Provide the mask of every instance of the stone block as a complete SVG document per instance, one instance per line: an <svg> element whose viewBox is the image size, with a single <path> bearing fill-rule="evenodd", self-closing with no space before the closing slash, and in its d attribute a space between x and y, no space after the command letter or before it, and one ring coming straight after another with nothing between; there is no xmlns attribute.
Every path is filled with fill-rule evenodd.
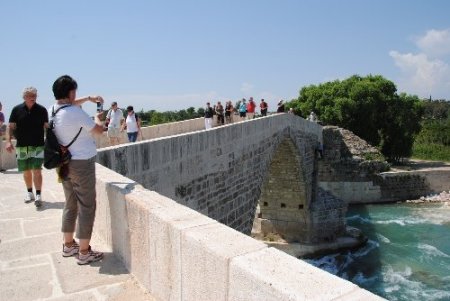
<svg viewBox="0 0 450 301"><path fill-rule="evenodd" d="M156 301L156 299L146 291L143 290L139 283L135 279L131 278L124 282L115 284L101 287L96 289L103 300L116 301L126 300L131 301ZM87 300L89 299L77 298L79 299L74 298L66 300L76 300ZM91 299L96 301L99 299L95 298Z"/></svg>
<svg viewBox="0 0 450 301"><path fill-rule="evenodd" d="M26 237L27 236L41 235L42 233L46 233L53 232L57 233L61 231L61 217L59 214L58 216L41 219L31 220L24 221L23 226Z"/></svg>
<svg viewBox="0 0 450 301"><path fill-rule="evenodd" d="M186 229L183 234L181 242L182 278L182 300L221 300L225 301L227 296L229 276L229 263L232 258L246 253L267 248L265 244L220 224L212 224L199 227Z"/></svg>
<svg viewBox="0 0 450 301"><path fill-rule="evenodd" d="M1 300L19 300L23 301L41 299L46 299L52 297L53 283L57 280L53 278L52 268L49 262L46 266L28 266L27 268L11 269L0 271L0 296Z"/></svg>
<svg viewBox="0 0 450 301"><path fill-rule="evenodd" d="M200 227L204 225L219 224L214 220L209 218L193 210L178 204L175 204L170 206L157 208L150 210L149 215L148 232L147 236L151 242L149 246L149 254L145 257L140 256L140 258L148 258L149 274L149 283L144 283L151 293L162 300L182 300L182 248L181 237L184 230L194 227ZM191 274L187 270L185 274Z"/></svg>
<svg viewBox="0 0 450 301"><path fill-rule="evenodd" d="M0 258L5 261L15 260L24 257L28 254L30 248L31 249L35 250L35 255L39 255L51 252L56 252L61 251L61 241L55 238L55 234L51 233L36 237L25 238L23 239L4 242L1 243L0 252Z"/></svg>
<svg viewBox="0 0 450 301"><path fill-rule="evenodd" d="M7 242L5 241L21 238L25 237L24 236L23 230L21 225L21 221L17 219L13 220L8 220L0 221L0 230L1 236L0 238L2 243Z"/></svg>
<svg viewBox="0 0 450 301"><path fill-rule="evenodd" d="M332 299L335 301L358 301L362 300L367 301L378 301L387 300L370 292L366 290L359 288L349 293L339 297L336 299Z"/></svg>
<svg viewBox="0 0 450 301"><path fill-rule="evenodd" d="M269 248L249 253L231 259L230 266L229 281L228 300L239 301L253 301L316 300L331 300L349 293L356 289L356 285L332 275L304 262L273 248Z"/></svg>
<svg viewBox="0 0 450 301"><path fill-rule="evenodd" d="M56 274L58 277L61 288L64 293L73 293L87 290L104 285L107 285L122 282L129 278L129 273L122 262L110 252L105 252L104 257L101 261L87 265L77 265L75 257L63 258L60 252L52 254L53 265L56 270ZM115 275L115 277L111 277L111 275Z"/></svg>

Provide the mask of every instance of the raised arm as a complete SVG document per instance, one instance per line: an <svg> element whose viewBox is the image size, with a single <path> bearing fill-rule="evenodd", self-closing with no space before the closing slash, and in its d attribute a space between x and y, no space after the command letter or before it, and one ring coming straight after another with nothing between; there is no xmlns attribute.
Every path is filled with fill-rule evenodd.
<svg viewBox="0 0 450 301"><path fill-rule="evenodd" d="M75 105L80 106L84 103L86 102L90 102L97 103L97 102L104 103L104 101L102 97L100 96L86 96L84 97L78 98L74 100L72 104Z"/></svg>

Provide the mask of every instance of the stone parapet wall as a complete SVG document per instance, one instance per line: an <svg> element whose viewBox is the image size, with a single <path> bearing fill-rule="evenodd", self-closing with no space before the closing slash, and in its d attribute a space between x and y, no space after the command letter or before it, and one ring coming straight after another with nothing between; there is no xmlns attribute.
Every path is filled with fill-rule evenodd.
<svg viewBox="0 0 450 301"><path fill-rule="evenodd" d="M363 178L354 178L352 182L335 180L337 181L319 181L319 187L329 191L335 196L351 204L366 203L378 203L399 201L412 200L417 199L424 196L441 193L443 191L450 191L450 167L446 168L436 168L432 170L386 172L375 175L370 180Z"/></svg>
<svg viewBox="0 0 450 301"><path fill-rule="evenodd" d="M299 300L385 300L349 282L337 277L253 239L153 191L149 191L134 181L97 164L96 168L97 178L96 186L97 194L97 207L94 234L106 242L123 262L128 270L151 295L163 301L192 300L292 301Z"/></svg>
<svg viewBox="0 0 450 301"><path fill-rule="evenodd" d="M361 203L373 203L380 202L381 198L381 187L377 185L372 181L364 181L363 178L360 182L356 181L351 182L345 181L319 181L319 186L323 189L328 191L338 198L343 200L348 203L352 204Z"/></svg>
<svg viewBox="0 0 450 301"><path fill-rule="evenodd" d="M443 191L450 191L450 167L445 167L441 168L435 168L431 170L406 171L388 172L381 173L379 177L374 182L381 187L381 199L384 201L397 201L412 200L432 194L437 194Z"/></svg>
<svg viewBox="0 0 450 301"><path fill-rule="evenodd" d="M450 167L435 168L426 170L386 172L386 162L371 160L367 160L363 158L375 158L381 156L374 148L350 132L336 127L325 127L323 135L324 143L323 160L319 161L318 175L319 187L330 192L335 196L350 204L367 203L377 203L399 201L414 199L434 193L450 190Z"/></svg>
<svg viewBox="0 0 450 301"><path fill-rule="evenodd" d="M190 132L196 131L204 129L204 118L197 118L188 120L168 123L144 127L141 128L142 136L137 138L145 140L157 138L174 135ZM97 148L109 147L110 145L109 139L105 131L102 135L96 136L96 142ZM120 133L120 139L121 143L128 143L126 131Z"/></svg>
<svg viewBox="0 0 450 301"><path fill-rule="evenodd" d="M174 135L196 131L204 129L204 118L197 118L188 120L157 125L154 126L142 127L142 136L137 138L146 140L151 139ZM0 140L0 170L4 170L17 168L17 164L15 154L14 152L10 154L6 151L5 146L6 142L4 140ZM101 148L110 147L110 143L106 132L104 132L100 135L95 136L95 139L97 148ZM127 143L128 139L125 131L119 134L121 143ZM14 139L12 143L16 143Z"/></svg>
<svg viewBox="0 0 450 301"><path fill-rule="evenodd" d="M250 233L258 200L273 154L282 140L289 139L293 141L302 157L302 167L305 179L307 204L309 204L313 194L314 150L318 140L321 141L321 126L298 117L285 114L280 114L206 130L131 144L126 147L117 147L100 150L97 158L97 162L140 183L145 187L159 193L244 233Z"/></svg>

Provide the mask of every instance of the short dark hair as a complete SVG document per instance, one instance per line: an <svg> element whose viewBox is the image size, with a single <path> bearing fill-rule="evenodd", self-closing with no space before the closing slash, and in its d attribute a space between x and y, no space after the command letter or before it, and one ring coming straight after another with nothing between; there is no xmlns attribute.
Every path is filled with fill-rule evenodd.
<svg viewBox="0 0 450 301"><path fill-rule="evenodd" d="M56 79L54 83L52 88L54 96L56 100L60 99L64 99L69 97L69 92L77 89L77 82L72 78L68 75L63 75Z"/></svg>
<svg viewBox="0 0 450 301"><path fill-rule="evenodd" d="M133 111L134 110L133 106L128 106L127 109L127 111Z"/></svg>

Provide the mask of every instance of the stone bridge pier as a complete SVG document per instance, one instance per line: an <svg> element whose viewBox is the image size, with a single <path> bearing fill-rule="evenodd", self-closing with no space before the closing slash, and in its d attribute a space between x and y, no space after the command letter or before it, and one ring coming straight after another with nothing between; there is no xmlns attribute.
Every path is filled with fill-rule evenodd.
<svg viewBox="0 0 450 301"><path fill-rule="evenodd" d="M260 217L266 221L265 227L280 234L288 241L312 243L330 240L344 230L345 206L318 189L315 150L322 137L322 129L320 125L290 114L277 114L271 116L227 125L220 127L114 147L100 150L97 156L97 162L139 183L149 190L153 190L184 205L204 214L245 234L250 234L252 227L258 202L260 206Z"/></svg>

